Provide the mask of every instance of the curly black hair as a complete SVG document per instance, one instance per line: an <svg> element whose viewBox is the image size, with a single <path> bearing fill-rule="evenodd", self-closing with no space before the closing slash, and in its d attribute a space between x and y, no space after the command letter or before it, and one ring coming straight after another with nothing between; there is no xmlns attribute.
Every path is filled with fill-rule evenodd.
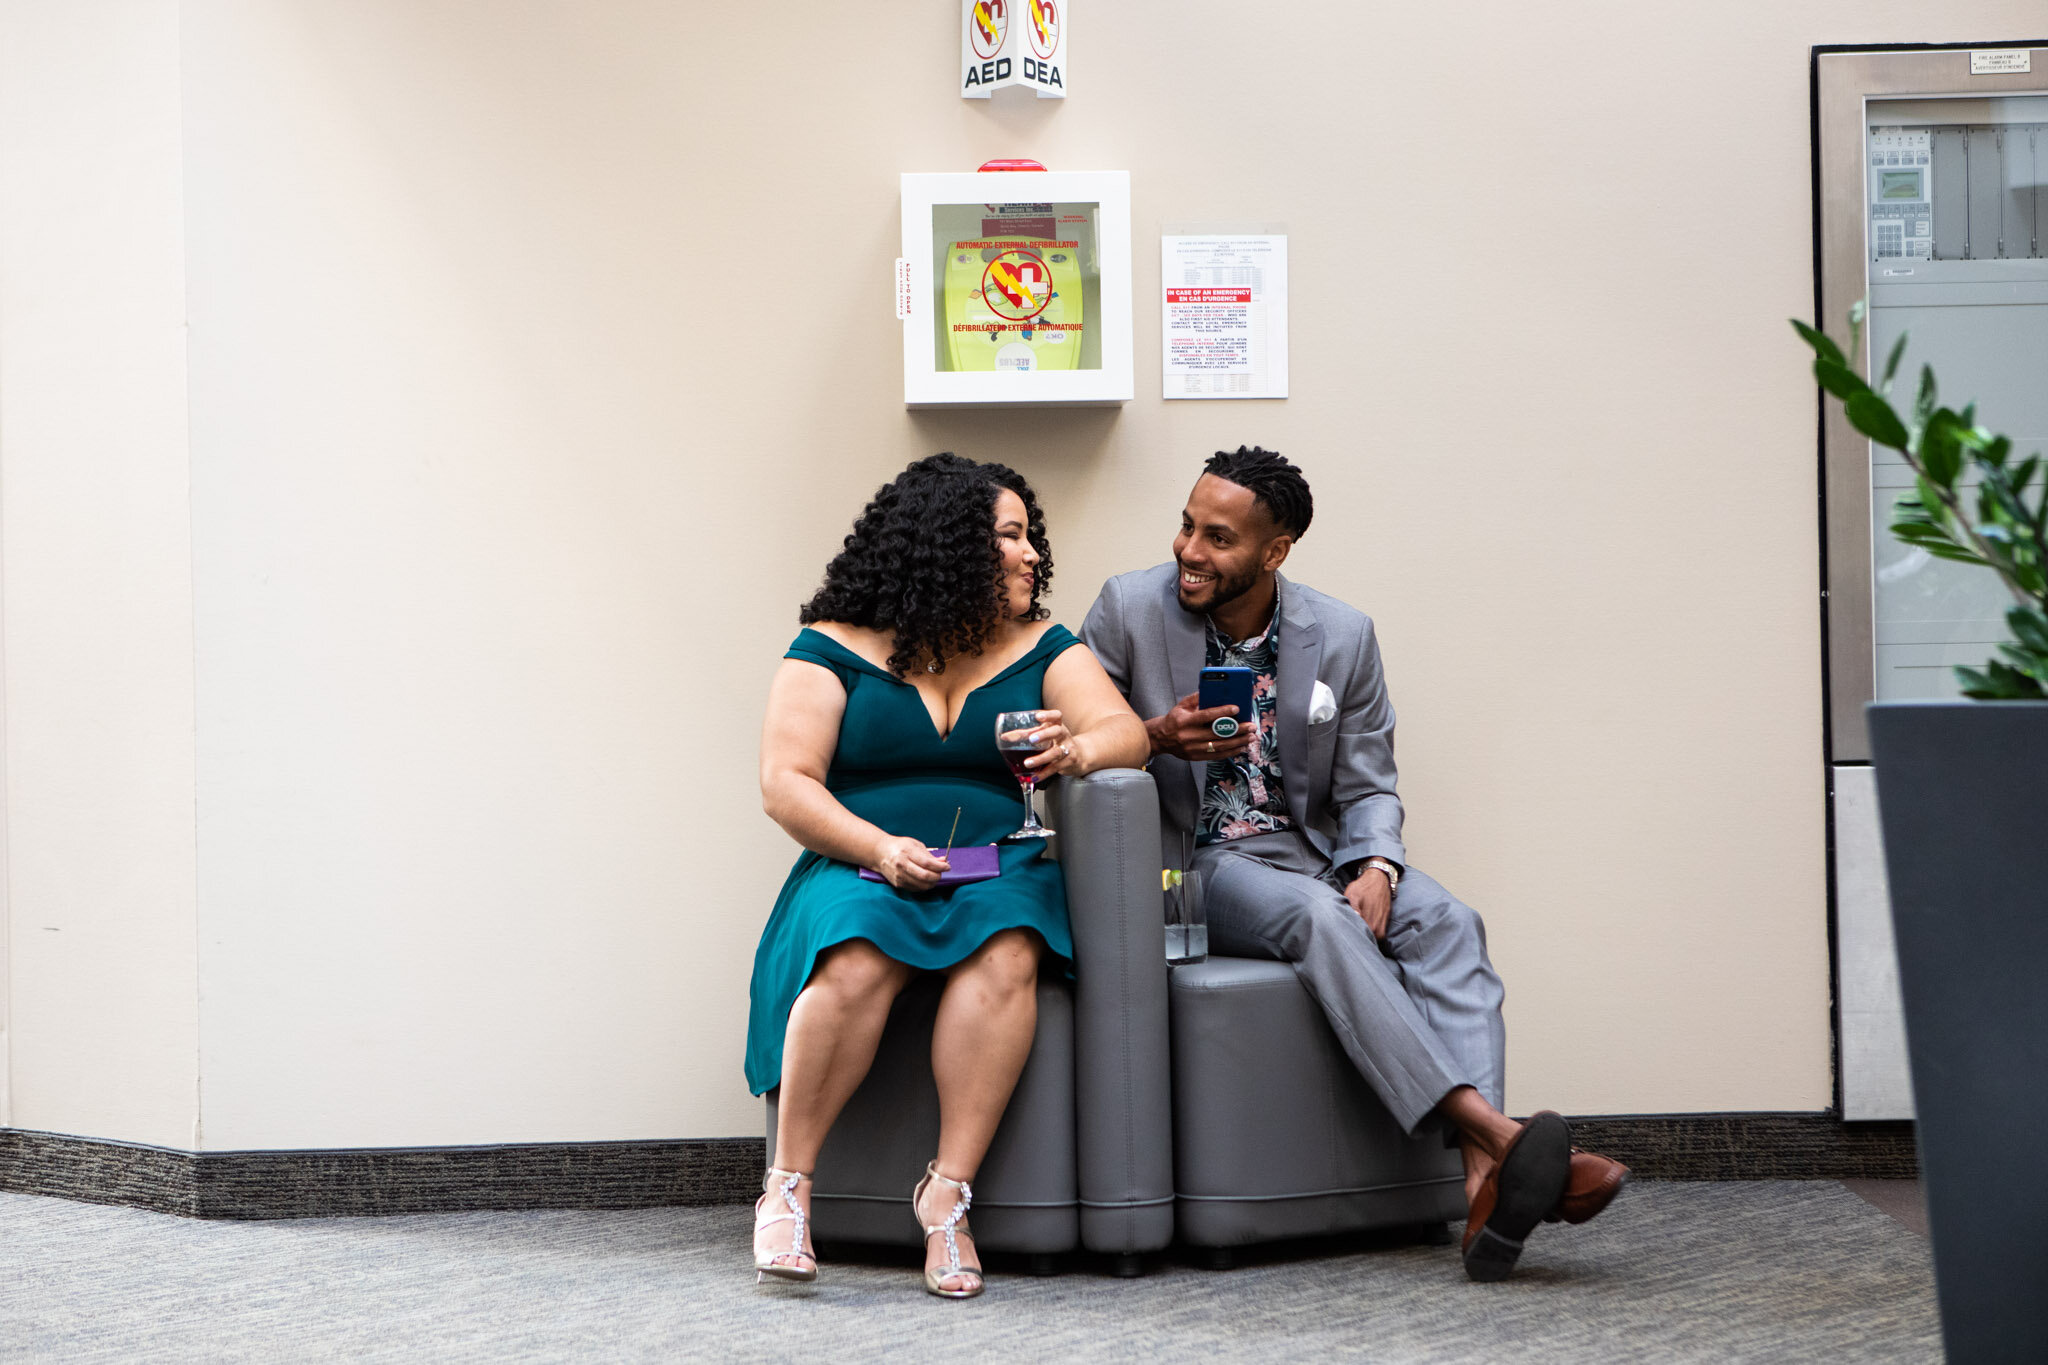
<svg viewBox="0 0 2048 1365"><path fill-rule="evenodd" d="M1298 541L1305 533L1313 516L1313 499L1302 471L1277 452L1242 445L1234 452L1217 451L1207 462L1204 471L1251 491L1273 521Z"/></svg>
<svg viewBox="0 0 2048 1365"><path fill-rule="evenodd" d="M826 570L820 589L799 610L800 624L835 621L894 633L888 668L900 678L919 659L929 659L932 672L943 672L950 657L978 654L1003 612L1002 551L994 530L994 506L1002 488L1016 493L1026 508L1028 540L1040 556L1029 609L1018 620L1037 622L1050 614L1040 601L1052 576L1052 560L1041 510L1028 481L1008 466L941 453L914 462L870 500Z"/></svg>

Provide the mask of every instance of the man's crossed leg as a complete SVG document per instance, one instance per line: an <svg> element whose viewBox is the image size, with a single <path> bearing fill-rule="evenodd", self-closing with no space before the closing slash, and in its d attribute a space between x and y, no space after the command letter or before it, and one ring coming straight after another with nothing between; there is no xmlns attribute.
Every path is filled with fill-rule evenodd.
<svg viewBox="0 0 2048 1365"><path fill-rule="evenodd" d="M1344 895L1329 864L1299 833L1284 830L1212 844L1197 851L1194 865L1203 875L1211 945L1218 954L1288 961L1321 1007L1349 1058L1404 1130L1412 1134L1435 1118L1455 1130L1464 1160L1469 1211L1463 1259L1473 1279L1504 1279L1533 1226L1546 1219L1583 1222L1604 1208L1628 1177L1626 1167L1605 1158L1573 1151L1565 1121L1547 1110L1521 1125L1502 1114L1504 1071L1503 988L1487 957L1481 918L1432 879L1411 868L1402 875L1383 938L1377 937Z"/></svg>

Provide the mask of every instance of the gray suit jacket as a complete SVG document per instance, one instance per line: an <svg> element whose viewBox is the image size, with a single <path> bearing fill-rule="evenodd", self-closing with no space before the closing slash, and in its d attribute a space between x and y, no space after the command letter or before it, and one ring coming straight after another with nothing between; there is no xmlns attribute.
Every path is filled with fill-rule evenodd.
<svg viewBox="0 0 2048 1365"><path fill-rule="evenodd" d="M1395 716L1389 701L1371 619L1344 603L1281 577L1278 596L1282 622L1276 671L1279 746L1284 794L1296 825L1335 867L1376 855L1406 866L1393 746ZM1177 567L1170 563L1108 579L1087 616L1080 635L1142 719L1163 715L1181 697L1196 692L1205 654L1204 619L1183 610L1177 600ZM1183 838L1194 830L1205 767L1162 754L1149 765L1159 789L1167 866L1181 866ZM1314 683L1320 679L1334 694L1337 714L1320 724L1309 721Z"/></svg>

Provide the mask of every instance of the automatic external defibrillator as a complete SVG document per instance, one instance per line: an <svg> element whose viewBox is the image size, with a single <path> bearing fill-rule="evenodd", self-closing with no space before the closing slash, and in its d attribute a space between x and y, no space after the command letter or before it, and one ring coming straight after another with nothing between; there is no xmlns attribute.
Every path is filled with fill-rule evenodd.
<svg viewBox="0 0 2048 1365"><path fill-rule="evenodd" d="M957 371L1012 372L1077 368L1084 325L1084 226L1067 237L1052 204L1007 204L987 206L980 237L948 243L943 280L950 369Z"/></svg>

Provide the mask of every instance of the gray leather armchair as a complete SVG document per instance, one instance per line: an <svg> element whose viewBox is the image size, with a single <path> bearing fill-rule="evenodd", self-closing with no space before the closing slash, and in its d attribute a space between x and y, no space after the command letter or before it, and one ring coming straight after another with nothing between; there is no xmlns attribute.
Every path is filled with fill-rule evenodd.
<svg viewBox="0 0 2048 1365"><path fill-rule="evenodd" d="M1441 1224L1465 1217L1462 1158L1436 1131L1407 1137L1353 1067L1316 1002L1284 962L1215 957L1171 970L1176 1225L1181 1243L1210 1250L1212 1264L1228 1264L1231 1247L1275 1240L1404 1227L1441 1232Z"/></svg>
<svg viewBox="0 0 2048 1365"><path fill-rule="evenodd" d="M1053 851L1064 871L1076 956L1074 981L1041 976L1037 1038L975 1185L972 1225L981 1250L1046 1256L1081 1249L1110 1254L1118 1271L1136 1273L1140 1254L1166 1246L1173 1236L1174 1212L1167 993L1158 862L1158 806L1152 778L1139 770L1109 770L1048 785L1048 824L1058 832ZM914 981L892 1010L874 1066L827 1138L814 1173L812 1219L818 1241L919 1245L923 1238L910 1210L909 1192L937 1148L938 1103L928 1057L940 978ZM774 1151L777 1094L767 1094L767 1140Z"/></svg>

